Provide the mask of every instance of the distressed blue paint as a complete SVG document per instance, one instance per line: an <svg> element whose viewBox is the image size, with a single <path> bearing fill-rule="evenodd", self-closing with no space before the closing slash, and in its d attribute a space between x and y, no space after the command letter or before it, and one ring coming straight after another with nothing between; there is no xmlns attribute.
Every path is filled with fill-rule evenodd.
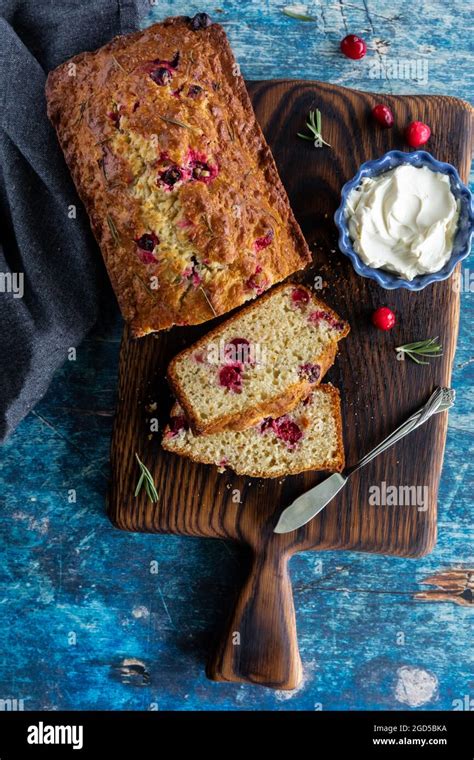
<svg viewBox="0 0 474 760"><path fill-rule="evenodd" d="M0 698L24 699L25 709L223 709L322 709L404 708L396 694L397 672L405 665L421 668L436 676L437 688L422 709L452 709L453 700L474 694L468 608L449 604L413 602L421 580L438 569L469 565L472 545L473 353L471 339L474 295L462 293L461 329L453 380L459 399L450 417L448 443L439 500L439 542L433 554L418 561L344 553L304 553L291 560L301 650L306 676L302 689L287 695L261 688L208 683L202 666L213 634L243 572L241 557L234 547L219 541L123 534L113 529L104 516L104 497L108 468L108 451L116 389L120 320L97 331L79 347L76 362L67 362L57 374L49 392L5 446L0 467L2 515L0 589ZM284 77L318 78L365 89L399 93L428 91L467 97L472 89L472 63L468 56L469 4L461 2L398 3L352 0L350 6L325 0L306 6L318 21L312 25L285 18L280 10L284 2L222 2L223 14L212 13L216 3L159 2L151 10L154 18L206 9L224 23L244 72L249 79ZM338 41L348 31L363 34L370 40L390 40L392 55L429 60L429 83L369 78L369 61L353 63L337 54ZM127 679L123 663L127 657L143 663L147 672L146 684L139 669ZM77 504L68 503L68 488L77 490ZM153 559L160 563L157 576L149 571ZM405 634L405 646L395 644L400 631ZM75 646L67 642L71 632L77 637Z"/></svg>

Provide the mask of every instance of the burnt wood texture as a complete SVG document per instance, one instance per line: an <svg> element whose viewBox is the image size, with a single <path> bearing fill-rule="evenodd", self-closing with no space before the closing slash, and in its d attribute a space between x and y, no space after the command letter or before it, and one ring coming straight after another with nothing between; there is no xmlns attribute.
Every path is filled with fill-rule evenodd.
<svg viewBox="0 0 474 760"><path fill-rule="evenodd" d="M125 328L121 349L119 376L119 395L111 449L111 479L107 510L114 525L125 530L224 538L249 546L253 556L250 573L227 628L209 664L208 675L215 680L251 682L283 689L295 688L302 677L287 560L297 551L312 549L344 549L417 557L429 552L436 541L436 502L447 428L447 414L437 416L354 475L345 489L308 525L287 535L276 535L272 532L281 510L325 475L310 472L284 479L260 480L242 477L172 455L160 449L160 434L150 433L150 420L157 417L162 431L172 403L164 376L168 362L176 353L216 325L215 321L197 327L183 328L133 341ZM426 148L438 159L455 164L464 182L468 179L471 158L472 112L469 105L457 99L439 96L379 96L316 82L276 81L248 83L257 118L271 147L294 211L314 255L314 264L297 278L311 286L319 275L325 283L321 295L351 325L351 333L341 344L336 363L325 378L341 389L346 462L352 465L421 405L437 385L449 386L458 330L459 295L451 280L435 284L417 293L383 290L373 281L356 276L349 261L338 250L333 214L339 204L341 186L354 175L361 163L393 149L407 150L402 129L413 119L429 123L433 134ZM401 486L426 486L429 499L422 507L369 505L369 487L382 484ZM445 352L426 367L397 359L395 346L438 335ZM295 134L304 130L307 113L316 106L321 110L323 138L333 147L316 148ZM153 473L160 501L152 505L143 490L136 499L133 495L139 475L135 452ZM389 333L378 332L370 323L371 312L380 305L387 305L397 313L397 326ZM393 109L396 126L386 131L371 121L370 109L381 100Z"/></svg>

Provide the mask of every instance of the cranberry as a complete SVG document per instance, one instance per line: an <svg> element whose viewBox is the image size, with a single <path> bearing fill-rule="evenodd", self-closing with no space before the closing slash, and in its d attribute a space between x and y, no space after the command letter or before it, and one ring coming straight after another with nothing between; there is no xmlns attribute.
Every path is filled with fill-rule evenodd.
<svg viewBox="0 0 474 760"><path fill-rule="evenodd" d="M154 248L159 244L159 238L153 233L145 233L139 238L135 239L135 242L138 248L137 254L139 259L145 264L155 263L156 259L153 253Z"/></svg>
<svg viewBox="0 0 474 760"><path fill-rule="evenodd" d="M239 363L234 363L222 367L219 372L219 381L220 385L233 392L240 393L242 389L242 379L241 375L242 367Z"/></svg>
<svg viewBox="0 0 474 760"><path fill-rule="evenodd" d="M186 169L189 173L189 177L192 179L202 181L208 185L218 174L218 167L209 163L207 157L204 153L190 149L189 151Z"/></svg>
<svg viewBox="0 0 474 760"><path fill-rule="evenodd" d="M256 291L256 295L263 293L270 283L264 274L261 266L257 265L255 272L245 283L247 288L251 289Z"/></svg>
<svg viewBox="0 0 474 760"><path fill-rule="evenodd" d="M291 298L294 305L299 307L304 306L308 304L310 298L310 294L306 290L302 288L294 288L291 294Z"/></svg>
<svg viewBox="0 0 474 760"><path fill-rule="evenodd" d="M380 307L373 313L371 319L374 326L383 331L387 331L393 328L396 322L396 318L394 312L390 308L386 307Z"/></svg>
<svg viewBox="0 0 474 760"><path fill-rule="evenodd" d="M134 240L139 248L143 250L148 252L152 252L155 246L159 244L159 240L157 236L153 233L145 233L139 238Z"/></svg>
<svg viewBox="0 0 474 760"><path fill-rule="evenodd" d="M212 171L209 165L203 162L197 161L193 164L192 173L192 178L199 180L206 181L210 179Z"/></svg>
<svg viewBox="0 0 474 760"><path fill-rule="evenodd" d="M394 122L394 118L393 114L391 110L388 106L382 104L378 104L373 108L371 112L374 119L378 123L384 128L389 128L393 126Z"/></svg>
<svg viewBox="0 0 474 760"><path fill-rule="evenodd" d="M171 436L177 436L181 431L189 429L189 423L184 415L178 415L170 418L169 425L169 432Z"/></svg>
<svg viewBox="0 0 474 760"><path fill-rule="evenodd" d="M257 253L262 250L269 246L272 242L274 238L274 233L271 228L264 236L262 236L255 240L254 248Z"/></svg>
<svg viewBox="0 0 474 760"><path fill-rule="evenodd" d="M118 129L120 126L120 113L117 111L112 111L107 114L109 119L113 122L114 126Z"/></svg>
<svg viewBox="0 0 474 760"><path fill-rule="evenodd" d="M252 364L251 355L251 349L250 342L244 338L234 338L226 344L224 351L226 359L227 359L233 362L238 362L242 364Z"/></svg>
<svg viewBox="0 0 474 760"><path fill-rule="evenodd" d="M312 394L311 392L302 402L304 406L307 406L311 404L313 400L314 396L313 392Z"/></svg>
<svg viewBox="0 0 474 760"><path fill-rule="evenodd" d="M329 312L319 310L314 312L309 315L308 320L310 323L315 324L322 320L326 321L333 329L340 331L344 329L344 322L338 322Z"/></svg>
<svg viewBox="0 0 474 760"><path fill-rule="evenodd" d="M417 148L425 144L429 140L431 133L430 127L422 122L418 121L414 121L409 124L405 133L406 140L410 147Z"/></svg>
<svg viewBox="0 0 474 760"><path fill-rule="evenodd" d="M168 67L164 66L159 66L151 71L150 74L151 79L158 85L163 86L169 83L172 77L172 73Z"/></svg>
<svg viewBox="0 0 474 760"><path fill-rule="evenodd" d="M196 98L200 95L202 91L202 87L198 85L191 85L188 90L188 96L192 98Z"/></svg>
<svg viewBox="0 0 474 760"><path fill-rule="evenodd" d="M170 187L172 187L178 182L182 179L182 173L181 169L177 166L171 166L165 170L160 173L160 180L165 184Z"/></svg>
<svg viewBox="0 0 474 760"><path fill-rule="evenodd" d="M209 27L212 23L210 16L206 13L197 13L190 21L191 30L195 31Z"/></svg>
<svg viewBox="0 0 474 760"><path fill-rule="evenodd" d="M293 421L286 416L283 416L273 421L273 429L277 437L282 440L290 446L294 446L301 438L303 434L299 426Z"/></svg>
<svg viewBox="0 0 474 760"><path fill-rule="evenodd" d="M342 53L351 59L358 60L364 57L367 51L367 46L364 40L356 35L351 34L348 35L341 41L340 46Z"/></svg>
<svg viewBox="0 0 474 760"><path fill-rule="evenodd" d="M318 364L306 363L307 364L300 365L298 373L301 378L307 379L310 383L314 383L318 381L321 372L321 368Z"/></svg>
<svg viewBox="0 0 474 760"><path fill-rule="evenodd" d="M193 256L190 265L183 271L182 277L185 279L191 280L194 287L198 287L202 282L202 278L198 270L199 264L198 260Z"/></svg>

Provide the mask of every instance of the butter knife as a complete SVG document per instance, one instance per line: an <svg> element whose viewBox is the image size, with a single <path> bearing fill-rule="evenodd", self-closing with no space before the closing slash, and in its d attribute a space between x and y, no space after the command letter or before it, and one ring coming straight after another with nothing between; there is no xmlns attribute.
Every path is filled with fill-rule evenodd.
<svg viewBox="0 0 474 760"><path fill-rule="evenodd" d="M446 411L453 406L455 398L455 390L446 388L437 388L432 394L426 404L413 414L390 435L352 467L347 469L342 473L335 473L316 486L300 496L289 506L282 513L274 530L275 533L287 533L302 527L319 513L337 494L346 484L351 475L414 430L426 422L432 415Z"/></svg>

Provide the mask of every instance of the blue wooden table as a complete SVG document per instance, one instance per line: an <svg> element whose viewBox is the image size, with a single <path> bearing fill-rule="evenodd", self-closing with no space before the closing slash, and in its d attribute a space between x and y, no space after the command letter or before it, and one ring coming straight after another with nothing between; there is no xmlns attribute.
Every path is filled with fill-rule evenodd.
<svg viewBox="0 0 474 760"><path fill-rule="evenodd" d="M458 393L456 406L450 414L447 448L439 499L439 538L435 552L419 561L351 553L302 553L290 561L305 679L296 692L277 692L256 686L215 684L206 680L203 670L205 658L243 572L242 561L236 549L222 541L120 533L110 525L104 513L109 444L115 401L121 320L117 313L78 347L76 361L66 361L43 401L30 414L3 448L0 467L1 539L0 596L0 708L26 709L239 710L258 709L466 709L474 696L471 637L472 594L440 589L422 582L434 576L441 587L455 569L468 573L472 566L472 479L474 350L472 346L473 294L465 287L461 296L461 328L452 382ZM474 69L469 53L470 4L459 1L415 3L366 0L319 0L305 6L316 22L297 21L282 14L284 2L253 0L216 3L152 2L143 25L166 16L205 10L224 25L246 78L311 78L380 92L429 92L469 97ZM371 48L366 59L357 63L340 56L338 42L349 32L365 36ZM430 592L424 601L416 594Z"/></svg>

